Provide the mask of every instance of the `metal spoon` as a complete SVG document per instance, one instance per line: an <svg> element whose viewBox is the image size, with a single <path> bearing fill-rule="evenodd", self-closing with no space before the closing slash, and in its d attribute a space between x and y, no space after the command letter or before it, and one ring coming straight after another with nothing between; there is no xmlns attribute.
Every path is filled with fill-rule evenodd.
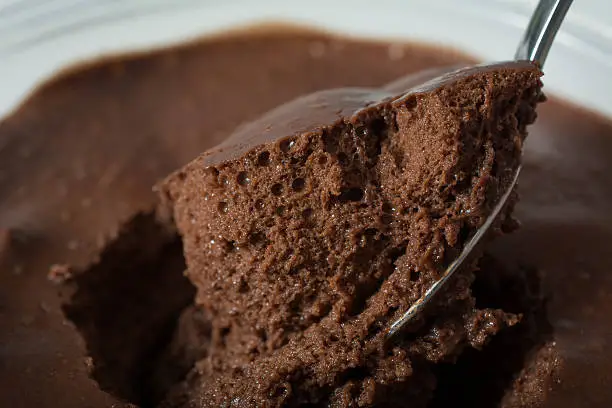
<svg viewBox="0 0 612 408"><path fill-rule="evenodd" d="M573 0L540 0L532 16L515 54L515 60L528 60L537 64L541 67L543 66L556 34ZM476 232L466 244L462 252L448 267L437 281L425 292L423 296L414 303L404 315L393 323L388 330L386 337L390 338L395 334L407 323L420 313L425 306L448 281L460 267L488 230L501 211L515 186L522 167L520 164L516 170L512 182L482 226Z"/></svg>

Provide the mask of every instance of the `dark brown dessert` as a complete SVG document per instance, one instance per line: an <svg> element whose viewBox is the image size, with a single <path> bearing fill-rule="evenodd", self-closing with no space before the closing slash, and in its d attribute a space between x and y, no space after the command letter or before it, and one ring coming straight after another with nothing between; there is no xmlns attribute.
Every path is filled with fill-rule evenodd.
<svg viewBox="0 0 612 408"><path fill-rule="evenodd" d="M226 346L208 357L206 367L187 385L188 406L296 406L306 404L338 406L369 406L410 401L413 406L426 406L435 385L432 364L456 358L466 344L481 349L489 336L518 319L500 310L476 309L469 290L474 268L466 268L443 297L437 300L436 310L409 333L385 347L385 329L416 301L455 257L508 187L519 161L527 126L535 120L535 106L542 99L539 69L528 63L507 63L456 71L413 89L398 97L360 89L327 91L300 98L266 114L171 176L161 188L183 239L189 277L199 290L195 301L211 314L213 340ZM512 225L505 217L499 224Z"/></svg>
<svg viewBox="0 0 612 408"><path fill-rule="evenodd" d="M138 291L121 296L122 302L107 302L106 315L122 327L136 326L123 332L98 330L102 308L81 309L79 325L65 318L55 286L48 281L49 266L55 264L61 280L102 269L94 266L109 242L127 237L117 232L137 213L150 210L156 201L150 187L158 180L224 139L233 128L292 98L321 89L349 86L378 87L401 76L431 67L474 63L470 58L447 50L423 45L365 41L309 31L269 28L204 40L168 50L107 60L65 74L42 87L22 106L0 122L0 228L4 233L0 253L0 401L11 407L117 408L125 406L125 373L108 371L130 365L105 363L114 356L94 353L96 342L124 337L122 350L105 350L132 359L125 347L139 347L129 338L144 321L123 322L125 307L138 307ZM612 300L611 258L612 224L609 214L612 206L612 123L609 119L554 98L541 106L527 143L520 185L521 200L515 211L523 227L492 242L488 249L496 263L481 264L472 288L479 308L499 308L525 316L513 328L501 330L481 352L466 350L455 363L440 363L432 408L453 406L494 407L504 398L504 407L605 408L612 406L612 330L610 319ZM184 313L168 359L174 363L159 379L173 381L203 353L186 345L201 344L206 352L206 317L190 309ZM555 334L541 337L527 329L533 305L519 295L527 293L521 273L525 265L537 265L543 276L542 290L550 297L546 308ZM122 259L102 257L107 278L83 288L110 293L102 285L147 276L148 268L134 262L131 274L127 267L138 248L131 248ZM183 269L160 263L164 270L152 274L161 279L166 274L181 275ZM86 370L91 367L106 379L123 379L113 384L102 384ZM558 378L549 374L563 359ZM499 281L501 264L509 277ZM173 333L149 333L156 337L170 337ZM159 297L157 306L163 308L165 296ZM88 334L98 332L99 341ZM151 399L142 395L135 402Z"/></svg>
<svg viewBox="0 0 612 408"><path fill-rule="evenodd" d="M100 260L84 272L78 271L63 284L66 302L63 308L66 317L81 329L81 333L87 343L91 375L104 390L119 396L125 400L147 406L164 395L163 385L153 386L154 377L150 374L157 369L157 358L161 349L168 343L177 324L176 316L193 301L194 287L180 274L185 267L180 243L174 234L156 221L151 213L139 214L124 224L115 238L110 241L101 254ZM165 383L181 379L172 377L172 373L167 367L166 375L171 376ZM172 350L175 357L179 357L178 351Z"/></svg>
<svg viewBox="0 0 612 408"><path fill-rule="evenodd" d="M284 28L248 30L162 51L107 60L65 74L45 85L13 114L0 122L0 226L6 230L9 241L0 254L0 398L8 406L73 408L124 406L125 395L104 390L90 377L86 357L92 355L82 332L87 329L66 319L56 287L46 278L51 264L69 264L77 271L88 270L121 227L137 213L151 210L156 200L150 186L222 140L241 122L252 119L275 106L300 95L322 89L345 86L379 86L399 76L431 66L447 65L470 59L456 52L414 44L394 44L405 56L390 60L387 43L348 40L320 33ZM312 56L311 48L324 48L323 55ZM109 310L109 315L121 320L123 313ZM94 359L93 364L109 366L102 360ZM182 270L165 272L182 274ZM94 316L86 324L93 325Z"/></svg>

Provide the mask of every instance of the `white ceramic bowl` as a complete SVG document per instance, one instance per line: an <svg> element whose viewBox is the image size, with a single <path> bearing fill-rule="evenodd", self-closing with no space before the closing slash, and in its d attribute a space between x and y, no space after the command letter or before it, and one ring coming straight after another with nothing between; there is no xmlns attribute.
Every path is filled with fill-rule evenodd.
<svg viewBox="0 0 612 408"><path fill-rule="evenodd" d="M208 34L262 21L295 22L360 37L413 39L453 46L485 60L499 60L511 58L536 0L313 0L305 1L283 0L64 0L0 0L0 117L14 109L35 87L58 71L82 61L106 55L165 46ZM547 62L545 82L548 91L608 115L612 115L612 2L608 0L577 0L568 15Z"/></svg>

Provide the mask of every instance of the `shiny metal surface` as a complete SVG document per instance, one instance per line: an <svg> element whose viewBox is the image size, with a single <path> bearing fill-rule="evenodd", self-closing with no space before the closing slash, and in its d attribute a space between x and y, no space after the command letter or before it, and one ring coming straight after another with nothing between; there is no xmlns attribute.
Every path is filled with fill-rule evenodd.
<svg viewBox="0 0 612 408"><path fill-rule="evenodd" d="M573 1L574 0L541 0L536 7L521 41L515 54L515 60L527 60L537 62L542 67L546 59L555 37Z"/></svg>

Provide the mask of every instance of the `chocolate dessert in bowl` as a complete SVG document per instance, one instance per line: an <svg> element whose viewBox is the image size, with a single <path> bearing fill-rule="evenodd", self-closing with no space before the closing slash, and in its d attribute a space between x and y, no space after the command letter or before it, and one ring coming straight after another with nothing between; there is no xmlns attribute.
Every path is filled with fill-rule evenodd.
<svg viewBox="0 0 612 408"><path fill-rule="evenodd" d="M538 108L538 121L530 129L515 215L522 227L487 244L484 256L457 279L445 299L386 348L375 342L382 321L412 301L463 241L494 196L501 167L496 160L514 161L540 95L537 69L516 66L497 75L482 72L405 100L406 89L384 90L380 87L406 75L433 67L474 64L472 59L452 50L407 42L425 36L417 24L399 40L383 40L392 34L381 29L376 39L352 38L339 22L334 33L270 26L211 37L151 53L112 59L74 70L44 85L0 122L0 207L3 232L1 301L2 399L18 406L214 406L269 403L401 406L406 400L415 406L606 406L609 402L606 308L609 292L607 241L612 232L606 216L611 200L606 168L611 129L606 119L555 99L555 91L567 94L572 89L545 77L550 100ZM498 230L505 233L517 228L509 210ZM339 87L362 88L323 93L289 102L305 94ZM469 110L453 108L463 97L475 102ZM151 188L171 173L175 174L158 188L162 204ZM555 72L554 52L570 52L561 46L552 53L548 69ZM164 21L188 22L178 11ZM241 132L258 143L237 143ZM425 17L436 7L413 7ZM505 131L488 133L477 126L482 124ZM435 132L430 129L441 117L448 118ZM353 22L366 14L355 6ZM334 14L321 6L320 16ZM584 103L585 89L575 97Z"/></svg>

